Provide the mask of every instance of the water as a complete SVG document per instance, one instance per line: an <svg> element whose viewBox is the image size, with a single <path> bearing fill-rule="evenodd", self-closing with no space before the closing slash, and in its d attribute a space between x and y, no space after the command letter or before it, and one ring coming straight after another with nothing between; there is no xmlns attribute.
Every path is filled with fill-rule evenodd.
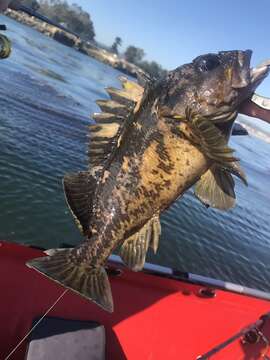
<svg viewBox="0 0 270 360"><path fill-rule="evenodd" d="M14 48L11 58L0 62L0 230L1 239L49 248L58 247L63 243L76 244L82 240L65 203L62 188L62 178L65 173L83 170L87 167L86 150L86 135L91 113L98 110L94 100L107 97L103 87L110 86L119 86L118 80L119 72L48 38L31 29L0 15L0 23L6 23L9 29L8 36L12 39ZM270 221L270 205L269 177L270 169L269 144L253 137L239 137L231 140L241 159L249 181L248 189L236 179L237 204L236 208L224 213L211 209L207 209L198 202L190 191L179 201L174 204L162 217L162 236L159 250L156 256L150 254L148 259L155 263L175 267L183 271L187 271L226 280L269 291L270 249L269 225Z"/></svg>

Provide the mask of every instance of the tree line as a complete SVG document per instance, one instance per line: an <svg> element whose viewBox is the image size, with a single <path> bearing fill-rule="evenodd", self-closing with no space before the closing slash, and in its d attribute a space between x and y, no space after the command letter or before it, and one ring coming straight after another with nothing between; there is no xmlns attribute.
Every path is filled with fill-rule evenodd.
<svg viewBox="0 0 270 360"><path fill-rule="evenodd" d="M133 63L141 68L147 73L151 75L151 76L155 78L159 78L165 76L167 72L167 70L163 69L162 66L155 61L150 61L143 60L146 54L145 53L143 49L133 46L128 46L124 54L125 59L129 62Z"/></svg>
<svg viewBox="0 0 270 360"><path fill-rule="evenodd" d="M23 0L22 4L31 8L37 11L38 10L41 14L46 16L56 22L64 25L69 29L77 34L84 40L89 41L93 41L95 36L94 26L90 16L87 12L82 9L79 5L75 4L70 5L64 0Z"/></svg>
<svg viewBox="0 0 270 360"><path fill-rule="evenodd" d="M89 14L82 9L79 5L75 4L69 5L66 0L23 0L21 3L37 11L58 23L63 24L69 29L79 35L83 40L90 41L94 41L95 35L94 25ZM143 49L133 46L128 46L124 53L122 54L126 60L140 67L152 76L158 78L165 75L166 71L157 62L144 60L145 55L146 55ZM119 55L119 48L122 44L122 40L120 37L116 37L110 49L115 54Z"/></svg>
<svg viewBox="0 0 270 360"><path fill-rule="evenodd" d="M153 77L155 78L159 78L165 76L167 72L167 70L163 69L161 65L154 61L148 62L150 61L143 60L146 54L145 53L143 49L133 46L128 46L123 55L125 59L129 62L134 64L138 66ZM118 47L122 45L122 40L120 37L116 37L114 43L112 44L111 51L115 53L115 54L119 54L119 52Z"/></svg>

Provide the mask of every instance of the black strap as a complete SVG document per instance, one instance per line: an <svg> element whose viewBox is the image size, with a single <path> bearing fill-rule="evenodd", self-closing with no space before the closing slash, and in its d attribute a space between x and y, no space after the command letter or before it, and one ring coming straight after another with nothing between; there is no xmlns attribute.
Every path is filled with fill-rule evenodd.
<svg viewBox="0 0 270 360"><path fill-rule="evenodd" d="M6 31L7 30L6 25L0 24L0 31Z"/></svg>

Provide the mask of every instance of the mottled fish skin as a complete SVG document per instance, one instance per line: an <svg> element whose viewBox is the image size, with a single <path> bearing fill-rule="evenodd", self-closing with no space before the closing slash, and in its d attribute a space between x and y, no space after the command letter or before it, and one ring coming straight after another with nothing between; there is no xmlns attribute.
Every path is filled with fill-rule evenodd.
<svg viewBox="0 0 270 360"><path fill-rule="evenodd" d="M153 215L164 210L187 189L194 184L209 166L209 161L200 150L184 137L174 134L167 123L165 118L159 118L157 113L152 111L151 106L149 110L140 115L140 119L132 124L121 144L111 164L104 173L104 181L96 195L97 203L95 207L90 225L92 235L91 239L82 245L85 251L79 252L94 264L103 264L116 246L120 245L122 241L144 225Z"/></svg>
<svg viewBox="0 0 270 360"><path fill-rule="evenodd" d="M245 176L233 154L233 150L227 145L238 109L243 101L249 98L268 72L267 67L251 73L250 64L251 50L223 52L201 56L169 73L166 78L155 83L150 84L144 92L137 84L123 83L125 90L107 89L112 100L97 102L104 112L93 117L100 123L91 126L93 144L90 141L89 171L65 176L64 187L68 204L80 229L85 236L85 242L73 249L55 253L50 257L31 260L28 265L57 282L91 300L106 310L113 312L113 303L109 282L104 266L107 259L116 247L121 246L121 256L125 263L134 271L142 269L148 247L157 250L160 227L157 219L160 213L166 209L188 189L196 183L195 193L198 199L206 205L225 210L234 206L235 200L233 173L246 183Z"/></svg>
<svg viewBox="0 0 270 360"><path fill-rule="evenodd" d="M211 162L200 149L198 140L194 137L188 122L173 120L166 115L177 114L184 118L187 107L192 107L193 111L205 117L214 117L222 114L226 117L231 116L231 120L226 122L224 126L224 135L228 138L236 115L236 108L240 101L239 91L231 86L235 68L239 67L239 61L245 58L249 69L250 52L224 52L224 67L211 76L202 76L193 65L199 62L201 57L195 59L193 63L185 65L171 72L165 80L156 84L145 99L140 108L126 128L117 150L111 160L110 164L104 172L103 179L97 190L95 205L90 223L91 237L78 248L74 250L81 261L89 261L95 265L103 265L115 247L119 246L124 240L143 226L151 217L167 208L200 178L210 166ZM242 78L239 74L236 86L242 87L241 83L246 81L246 68Z"/></svg>

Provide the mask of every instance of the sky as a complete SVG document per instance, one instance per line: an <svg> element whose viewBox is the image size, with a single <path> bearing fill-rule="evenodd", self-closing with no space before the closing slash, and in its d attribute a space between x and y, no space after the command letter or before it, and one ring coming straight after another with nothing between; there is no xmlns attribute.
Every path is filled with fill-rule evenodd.
<svg viewBox="0 0 270 360"><path fill-rule="evenodd" d="M80 0L67 0L71 3L76 3L89 13L94 24L96 35L96 40L110 46L116 36L120 36L123 41L122 51L129 45L135 45L145 50L147 60L154 60L160 63L166 69L171 70L184 63L190 62L193 58L204 53L235 49L242 50L249 49L253 50L253 57L252 64L255 65L270 57L270 0L259 0L255 1L245 0L188 0L184 2L179 0ZM259 88L261 95L270 96L270 74L268 79Z"/></svg>

